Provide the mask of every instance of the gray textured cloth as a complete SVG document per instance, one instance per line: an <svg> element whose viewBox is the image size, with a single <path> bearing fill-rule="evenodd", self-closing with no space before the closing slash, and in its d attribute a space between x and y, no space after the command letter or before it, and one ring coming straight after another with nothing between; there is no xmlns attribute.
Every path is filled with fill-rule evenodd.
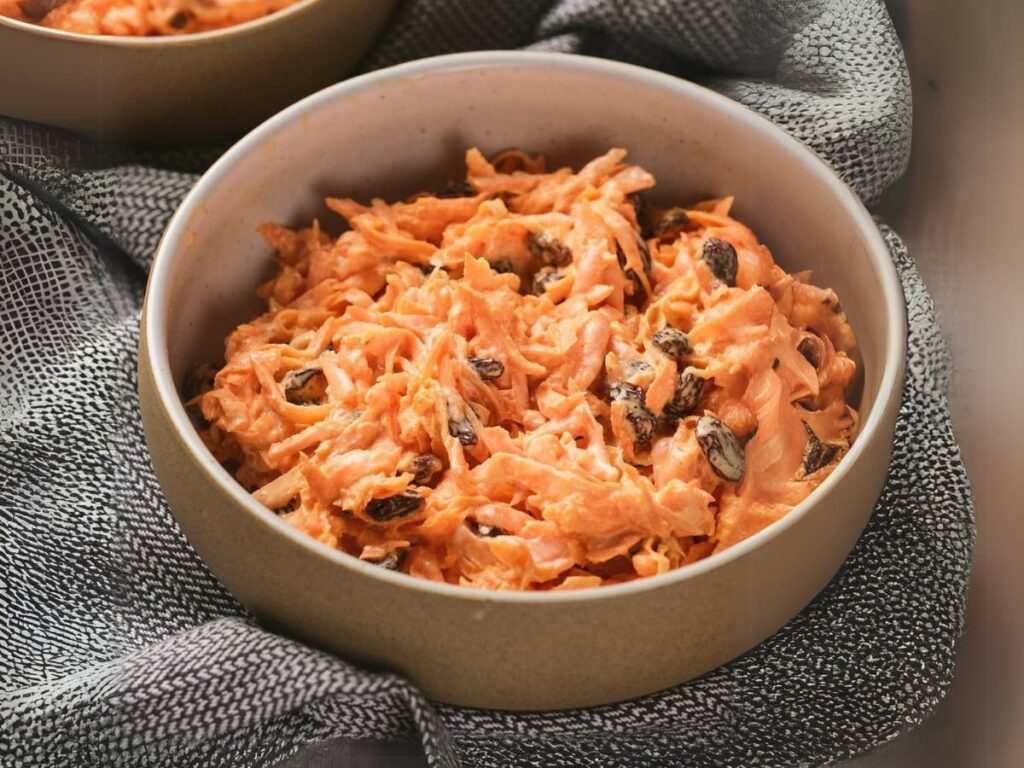
<svg viewBox="0 0 1024 768"><path fill-rule="evenodd" d="M949 685L962 624L974 526L969 488L950 427L945 397L949 364L929 298L902 243L883 227L906 294L910 321L908 373L890 477L870 525L839 575L798 618L747 655L691 683L629 703L558 714L518 714L434 706L397 676L364 670L260 629L204 568L171 519L147 460L136 399L135 354L145 273L160 232L194 177L201 155L116 155L55 132L0 119L0 751L3 766L231 766L272 764L305 743L335 737L421 739L434 765L507 766L795 765L835 761L882 743L925 719ZM526 45L627 59L696 79L762 112L815 148L869 202L903 171L909 148L910 94L902 52L885 11L876 0L656 1L568 0L497 3L415 0L404 6L366 63L366 69L444 51Z"/></svg>

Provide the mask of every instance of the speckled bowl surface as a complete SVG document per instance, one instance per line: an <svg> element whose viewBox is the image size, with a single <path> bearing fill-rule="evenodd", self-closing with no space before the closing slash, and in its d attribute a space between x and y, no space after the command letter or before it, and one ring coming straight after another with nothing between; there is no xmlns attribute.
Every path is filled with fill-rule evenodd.
<svg viewBox="0 0 1024 768"><path fill-rule="evenodd" d="M0 114L70 129L95 139L149 145L209 142L239 135L292 102L341 79L371 45L395 5L395 0L304 0L258 20L215 31L176 36L142 37L80 35L0 17Z"/></svg>
<svg viewBox="0 0 1024 768"><path fill-rule="evenodd" d="M313 95L269 120L228 151L195 186L169 225L152 269L144 314L139 366L143 416L154 466L173 510L194 548L225 585L267 625L344 656L402 671L436 699L463 705L530 710L586 706L634 697L688 680L736 657L779 629L822 589L841 565L866 523L886 476L903 374L906 317L898 280L879 232L858 200L812 152L755 113L697 85L629 65L560 54L485 52L427 59L356 78ZM544 153L557 163L579 163L612 146L623 146L659 179L656 198L679 201L726 193L737 195L736 216L750 224L788 270L812 268L816 282L836 289L858 337L863 375L857 396L862 421L854 445L831 476L787 517L733 548L684 569L622 585L558 593L495 593L422 581L367 564L315 542L254 501L208 453L186 415L178 387L193 364L221 360L224 335L259 309L253 288L270 273L269 252L254 230L264 221L300 224L322 215L324 195L400 197L460 175L463 151L475 144L487 153L513 146Z"/></svg>

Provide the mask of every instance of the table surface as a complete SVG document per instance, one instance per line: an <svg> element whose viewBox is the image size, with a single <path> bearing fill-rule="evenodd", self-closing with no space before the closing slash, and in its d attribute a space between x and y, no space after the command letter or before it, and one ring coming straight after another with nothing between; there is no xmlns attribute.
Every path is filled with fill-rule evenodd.
<svg viewBox="0 0 1024 768"><path fill-rule="evenodd" d="M849 765L864 768L880 766L1024 766L1024 613L1020 591L1024 585L1024 510L1016 483L1024 474L1024 408L1005 405L1024 376L1021 338L1024 331L1024 265L1017 232L1024 221L1024 3L1019 0L912 0L907 4L904 35L913 84L914 130L911 165L904 179L888 193L877 209L906 240L931 294L956 363L949 398L954 426L974 489L978 532L968 604L968 621L951 690L928 723Z"/></svg>
<svg viewBox="0 0 1024 768"><path fill-rule="evenodd" d="M874 207L906 240L929 289L956 363L949 397L954 426L973 485L979 529L970 591L967 626L951 691L928 722L867 755L845 764L854 768L958 766L1024 766L1024 614L1020 593L1024 583L1024 514L1015 482L1024 475L1024 409L1003 407L1024 377L1021 337L1024 333L1024 263L1011 237L1024 221L1024 0L910 0L905 5L894 0L906 45L914 94L914 140L909 173ZM416 745L335 743L304 752L283 765L325 768L344 765L422 766Z"/></svg>

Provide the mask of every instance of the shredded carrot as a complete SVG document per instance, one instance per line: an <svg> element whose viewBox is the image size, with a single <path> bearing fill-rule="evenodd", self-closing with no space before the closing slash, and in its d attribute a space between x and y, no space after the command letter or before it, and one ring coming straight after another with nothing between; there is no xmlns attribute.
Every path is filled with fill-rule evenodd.
<svg viewBox="0 0 1024 768"><path fill-rule="evenodd" d="M207 31L233 26L260 18L294 4L298 0L0 0L0 15L37 23L43 26L70 32L93 35L142 36L174 35Z"/></svg>
<svg viewBox="0 0 1024 768"><path fill-rule="evenodd" d="M856 415L844 396L855 371L852 333L834 293L784 271L749 229L730 216L732 198L701 201L687 209L642 207L639 193L654 186L654 177L615 148L579 170L544 171L543 159L509 151L490 161L472 148L466 182L392 204L329 198L328 207L346 220L349 229L333 240L317 224L297 232L269 223L260 232L277 252L278 274L258 289L268 311L237 328L226 341L226 363L195 401L207 425L201 433L211 450L261 502L322 543L371 562L423 578L490 589L577 589L665 573L727 548L785 515L830 473L849 445Z"/></svg>

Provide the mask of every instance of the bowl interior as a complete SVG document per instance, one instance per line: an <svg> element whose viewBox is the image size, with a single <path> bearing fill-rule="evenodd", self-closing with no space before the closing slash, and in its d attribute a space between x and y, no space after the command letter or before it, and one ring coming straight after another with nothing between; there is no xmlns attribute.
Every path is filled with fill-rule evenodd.
<svg viewBox="0 0 1024 768"><path fill-rule="evenodd" d="M268 121L236 146L207 174L171 223L152 276L150 340L156 376L169 375L178 386L195 363L222 361L224 337L239 323L262 310L253 289L271 273L270 250L256 234L257 225L269 221L305 227L316 216L329 228L339 229L339 220L322 205L325 195L395 199L463 176L463 152L474 145L486 153L512 147L546 154L553 165L579 165L616 145L630 150L629 160L650 169L659 181L652 197L676 203L729 194L736 196L735 215L750 226L787 270L812 269L814 283L836 289L858 338L862 375L856 402L863 426L893 381L902 324L896 279L876 228L858 202L812 153L751 111L697 86L626 65L558 54L487 53L443 57L364 76L310 97Z"/></svg>

